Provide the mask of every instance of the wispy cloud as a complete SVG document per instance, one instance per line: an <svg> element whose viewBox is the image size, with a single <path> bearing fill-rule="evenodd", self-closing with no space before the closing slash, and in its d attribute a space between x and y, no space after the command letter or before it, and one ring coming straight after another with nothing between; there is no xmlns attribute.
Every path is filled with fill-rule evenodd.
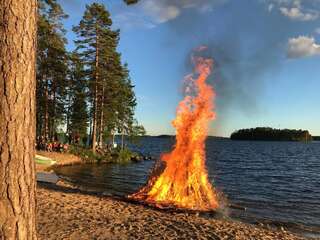
<svg viewBox="0 0 320 240"><path fill-rule="evenodd" d="M289 39L288 44L287 57L290 58L300 58L313 56L320 55L320 46L317 42L316 44L315 38L311 37L304 36L300 36L298 37Z"/></svg>
<svg viewBox="0 0 320 240"><path fill-rule="evenodd" d="M123 12L120 14L115 15L115 16L113 20L114 22L114 26L123 30L139 29L142 28L147 29L151 29L155 27L156 25L148 19L146 18L138 12Z"/></svg>
<svg viewBox="0 0 320 240"><path fill-rule="evenodd" d="M180 15L181 11L177 6L163 4L158 1L154 0L148 0L150 1L145 1L143 5L143 8L146 14L153 18L154 21L158 23L163 23L171 20L174 19Z"/></svg>
<svg viewBox="0 0 320 240"><path fill-rule="evenodd" d="M192 9L196 11L205 12L211 11L216 5L221 4L229 0L140 0L138 3L130 7L124 7L120 5L118 7L115 11L114 20L116 26L126 30L134 28L152 28L159 24L161 24L175 19L179 17L184 11Z"/></svg>
<svg viewBox="0 0 320 240"><path fill-rule="evenodd" d="M146 16L146 15L143 10L141 1L140 0L138 4L130 5L129 7L124 5L121 0L119 3L114 5L112 9L112 16L114 24L115 27L125 31L131 30L142 29L150 29L155 27L156 25L155 24L150 17Z"/></svg>
<svg viewBox="0 0 320 240"><path fill-rule="evenodd" d="M304 21L309 21L316 20L319 16L318 12L313 11L311 12L303 12L301 8L295 7L289 8L281 7L280 10L283 15L293 20Z"/></svg>
<svg viewBox="0 0 320 240"><path fill-rule="evenodd" d="M268 11L271 12L274 8L274 4L269 4L268 7Z"/></svg>
<svg viewBox="0 0 320 240"><path fill-rule="evenodd" d="M146 14L150 16L155 22L159 23L163 23L174 19L178 17L182 14L184 10L189 9L193 9L198 10L203 12L212 10L216 5L227 1L228 0L160 0L162 1L156 0L142 0L142 6Z"/></svg>
<svg viewBox="0 0 320 240"><path fill-rule="evenodd" d="M268 6L268 10L271 11L276 5L282 15L292 20L297 21L313 21L319 18L320 14L320 12L319 8L315 8L314 6L318 3L319 5L320 1L318 0L311 0L307 1L297 0L268 0L266 1L270 4Z"/></svg>

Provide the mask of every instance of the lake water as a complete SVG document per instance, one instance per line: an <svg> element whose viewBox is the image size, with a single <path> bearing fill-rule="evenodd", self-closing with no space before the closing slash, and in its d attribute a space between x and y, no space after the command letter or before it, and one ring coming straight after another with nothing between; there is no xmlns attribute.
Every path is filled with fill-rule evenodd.
<svg viewBox="0 0 320 240"><path fill-rule="evenodd" d="M230 210L231 217L250 222L261 222L276 225L283 225L292 230L303 232L311 236L320 236L320 142L304 143L296 142L261 142L235 141L210 138L207 142L207 166L210 179L215 187L225 195L230 203L236 204L247 208L247 211L235 210ZM58 174L91 189L117 195L125 195L135 192L146 182L148 174L154 163L153 161L144 161L144 162L121 165L112 164L106 165L88 165L64 167L58 170ZM174 139L149 137L141 139L140 146L130 146L146 154L149 154L158 158L162 152L169 151L172 147Z"/></svg>

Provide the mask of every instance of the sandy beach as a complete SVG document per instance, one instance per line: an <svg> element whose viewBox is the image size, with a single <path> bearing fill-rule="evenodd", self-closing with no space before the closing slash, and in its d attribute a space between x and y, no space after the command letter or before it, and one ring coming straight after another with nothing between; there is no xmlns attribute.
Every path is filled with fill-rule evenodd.
<svg viewBox="0 0 320 240"><path fill-rule="evenodd" d="M64 181L60 180L57 184L42 183L38 182L37 191L37 227L39 239L47 240L68 239L76 240L103 239L226 239L253 240L262 239L289 240L304 239L295 235L284 229L272 229L225 219L206 218L195 214L185 213L178 213L162 211L95 193L82 190ZM56 165L61 166L72 163L76 164L82 161L71 154L49 153L38 153L57 160ZM44 166L37 165L37 173L42 172L53 171Z"/></svg>
<svg viewBox="0 0 320 240"><path fill-rule="evenodd" d="M259 227L230 220L208 219L193 214L181 213L169 213L148 208L141 205L133 204L117 200L107 197L81 191L68 186L62 182L56 185L48 184L38 184L37 195L37 204L38 210L37 221L38 233L39 239L47 240L66 239L82 240L95 239L240 239L246 240L265 239L287 240L304 239L284 230L272 230Z"/></svg>

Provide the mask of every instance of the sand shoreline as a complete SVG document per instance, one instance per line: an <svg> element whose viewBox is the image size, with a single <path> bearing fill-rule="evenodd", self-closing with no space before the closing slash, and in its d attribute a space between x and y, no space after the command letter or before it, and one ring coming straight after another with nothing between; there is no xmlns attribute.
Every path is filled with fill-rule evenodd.
<svg viewBox="0 0 320 240"><path fill-rule="evenodd" d="M37 218L38 238L43 240L70 239L78 240L101 239L237 239L242 240L255 239L295 240L304 238L296 235L282 228L278 229L272 229L255 225L248 224L229 219L225 219L205 218L196 214L192 214L185 212L176 212L159 210L144 206L141 204L135 204L98 193L84 190L73 185L61 179L57 184L42 183L38 182L37 193ZM44 153L40 152L40 154L57 160L55 167L59 167L72 164L81 164L82 160L75 156L55 153ZM37 172L45 172L52 171L50 166L41 166L37 165Z"/></svg>
<svg viewBox="0 0 320 240"><path fill-rule="evenodd" d="M195 214L166 212L148 208L142 205L134 204L93 193L83 191L75 188L62 181L56 185L52 184L38 183L37 194L37 205L38 209L37 218L37 226L39 239L105 239L244 239L286 239L290 240L305 239L283 229L276 230L234 221L226 219L210 219L199 216Z"/></svg>

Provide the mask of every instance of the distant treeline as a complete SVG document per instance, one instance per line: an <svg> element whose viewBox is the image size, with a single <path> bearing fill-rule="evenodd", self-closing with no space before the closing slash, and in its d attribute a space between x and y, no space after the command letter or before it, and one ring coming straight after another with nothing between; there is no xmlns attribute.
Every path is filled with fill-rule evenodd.
<svg viewBox="0 0 320 240"><path fill-rule="evenodd" d="M173 138L176 136L172 135L167 135L163 134L165 135L161 135L155 136L158 138Z"/></svg>
<svg viewBox="0 0 320 240"><path fill-rule="evenodd" d="M210 140L221 140L230 139L225 137L212 136L208 136L207 139ZM160 138L174 138L177 136L173 135L168 135L164 134L162 135L158 135L155 137Z"/></svg>
<svg viewBox="0 0 320 240"><path fill-rule="evenodd" d="M320 136L313 136L313 140L316 141L320 141Z"/></svg>
<svg viewBox="0 0 320 240"><path fill-rule="evenodd" d="M258 127L260 128L242 129L237 131L231 134L231 139L234 140L246 140L267 141L312 141L313 139L309 132L306 130L302 130L280 129L275 129L267 127Z"/></svg>

